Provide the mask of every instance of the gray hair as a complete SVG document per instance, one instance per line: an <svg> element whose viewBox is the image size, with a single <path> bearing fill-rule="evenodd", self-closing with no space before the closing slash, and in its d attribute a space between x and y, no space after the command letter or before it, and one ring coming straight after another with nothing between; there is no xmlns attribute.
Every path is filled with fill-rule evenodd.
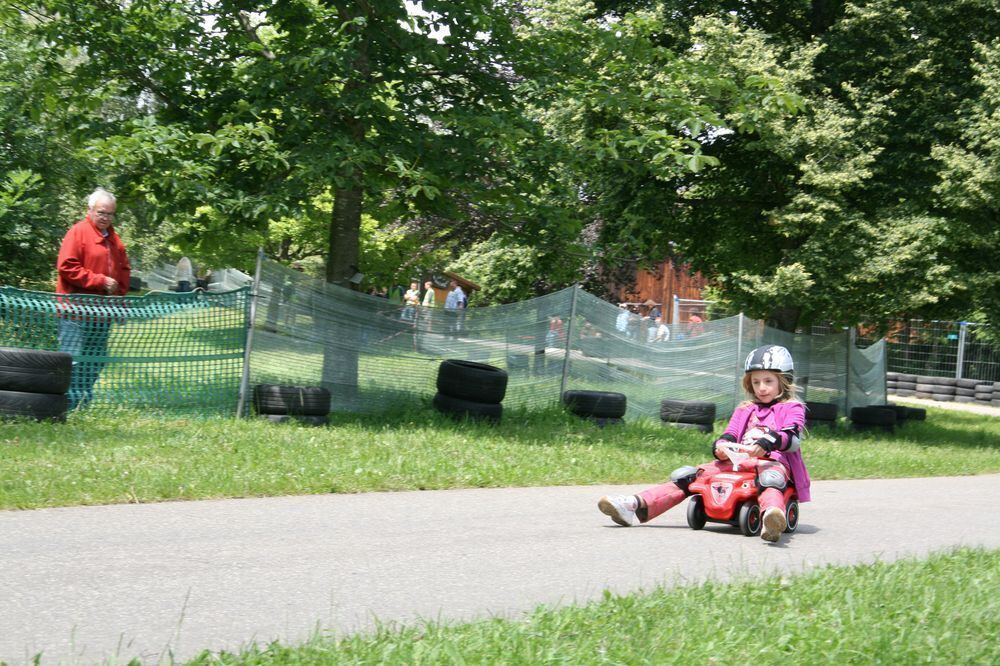
<svg viewBox="0 0 1000 666"><path fill-rule="evenodd" d="M89 196L87 200L88 205L88 209L93 209L100 200L107 200L116 205L116 197L108 191L102 188L98 187Z"/></svg>

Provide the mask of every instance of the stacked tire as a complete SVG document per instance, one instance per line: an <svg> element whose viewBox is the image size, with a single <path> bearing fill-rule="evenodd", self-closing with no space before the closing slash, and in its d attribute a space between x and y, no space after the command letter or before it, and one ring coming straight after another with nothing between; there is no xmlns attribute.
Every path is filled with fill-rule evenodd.
<svg viewBox="0 0 1000 666"><path fill-rule="evenodd" d="M563 403L572 414L595 421L599 426L603 426L623 423L623 418L627 409L627 399L624 394L617 392L612 392L585 390L568 390L563 393L562 398Z"/></svg>
<svg viewBox="0 0 1000 666"><path fill-rule="evenodd" d="M883 405L881 406L871 406L855 407L851 409L850 414L851 426L853 430L861 431L879 430L892 433L897 425L897 412L892 406Z"/></svg>
<svg viewBox="0 0 1000 666"><path fill-rule="evenodd" d="M70 385L72 369L72 357L69 353L20 348L0 347L0 418L12 418L25 417L37 420L65 421L68 405L66 394Z"/></svg>
<svg viewBox="0 0 1000 666"><path fill-rule="evenodd" d="M277 423L282 423L292 421L315 426L327 425L330 406L330 392L322 387L267 384L258 384L253 387L253 402L256 413L262 418Z"/></svg>
<svg viewBox="0 0 1000 666"><path fill-rule="evenodd" d="M806 419L806 426L810 428L820 426L835 427L838 415L838 407L835 403L815 402L808 401L805 403Z"/></svg>
<svg viewBox="0 0 1000 666"><path fill-rule="evenodd" d="M978 403L984 404L988 404L994 407L1000 407L1000 382L983 382L977 385L975 396Z"/></svg>
<svg viewBox="0 0 1000 666"><path fill-rule="evenodd" d="M692 429L707 433L712 433L716 412L715 403L703 401L689 401L669 399L661 400L660 414L661 422L671 427L685 429Z"/></svg>
<svg viewBox="0 0 1000 666"><path fill-rule="evenodd" d="M501 420L503 409L502 405L508 382L508 373L504 370L488 364L458 359L447 359L439 365L436 383L437 392L433 399L432 404L437 411L456 419L468 419L496 423Z"/></svg>
<svg viewBox="0 0 1000 666"><path fill-rule="evenodd" d="M953 377L938 377L934 376L916 375L916 389L913 397L925 399L929 399L942 402L955 402L957 391L957 380Z"/></svg>
<svg viewBox="0 0 1000 666"><path fill-rule="evenodd" d="M1000 407L1000 382L992 382L981 380L969 380L976 382L973 391L973 402L976 404Z"/></svg>
<svg viewBox="0 0 1000 666"><path fill-rule="evenodd" d="M886 372L886 380L887 392L893 394L903 397L914 397L916 390L917 376L912 374L908 374L892 372Z"/></svg>

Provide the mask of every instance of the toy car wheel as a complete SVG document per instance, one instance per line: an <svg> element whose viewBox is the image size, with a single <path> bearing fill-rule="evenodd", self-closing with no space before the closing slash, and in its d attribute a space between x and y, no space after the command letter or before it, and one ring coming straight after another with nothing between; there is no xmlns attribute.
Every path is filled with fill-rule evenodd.
<svg viewBox="0 0 1000 666"><path fill-rule="evenodd" d="M700 530L705 526L707 518L702 497L698 495L693 495L688 502L687 511L687 522L690 528L694 530Z"/></svg>
<svg viewBox="0 0 1000 666"><path fill-rule="evenodd" d="M799 518L799 502L795 499L790 499L786 506L786 515L787 523L785 531L787 533L792 533L796 530Z"/></svg>
<svg viewBox="0 0 1000 666"><path fill-rule="evenodd" d="M739 526L742 532L746 536L755 536L760 533L761 525L761 518L759 506L754 502L743 503L739 511Z"/></svg>

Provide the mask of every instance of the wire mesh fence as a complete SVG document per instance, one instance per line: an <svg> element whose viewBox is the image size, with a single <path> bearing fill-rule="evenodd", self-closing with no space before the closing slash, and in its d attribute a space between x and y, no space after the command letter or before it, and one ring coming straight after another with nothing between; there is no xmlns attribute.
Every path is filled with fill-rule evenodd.
<svg viewBox="0 0 1000 666"><path fill-rule="evenodd" d="M887 367L889 371L918 375L974 379L986 382L1000 381L1000 351L986 336L989 327L971 322L908 320L892 327L886 337ZM865 343L873 341L871 335L860 334L859 342Z"/></svg>
<svg viewBox="0 0 1000 666"><path fill-rule="evenodd" d="M663 399L711 401L723 415L744 399L739 386L745 354L761 344L782 344L792 351L803 399L836 403L845 413L850 406L885 403L885 346L880 342L858 350L844 328L813 335L785 333L740 315L724 317L684 322L666 335L648 318L622 327L622 309L575 287L518 303L463 310L405 305L331 285L262 257L255 277L235 272L218 285L239 287L232 291L155 292L142 297L65 296L5 288L0 291L0 345L50 349L67 346L66 322L82 322L91 326L74 352L74 399L99 407L121 404L203 412L249 412L248 389L259 383L322 386L331 392L331 411L388 412L431 405L440 363L447 358L484 362L508 371L505 407L532 410L557 405L566 389L613 391L626 394L629 418L656 418Z"/></svg>
<svg viewBox="0 0 1000 666"><path fill-rule="evenodd" d="M509 380L504 406L537 409L558 404L565 389L614 391L626 394L630 417L657 417L663 398L712 401L723 414L744 398L739 389L744 357L752 348L769 342L789 347L796 361L796 375L807 399L837 403L843 411L851 404L877 404L885 401L883 350L876 344L868 350L853 350L846 330L824 335L792 335L740 316L704 321L664 338L656 336L655 322L639 318L622 324L623 310L575 287L519 303L464 310L408 306L326 284L269 260L261 261L248 374L251 383L319 384L332 392L332 410L382 412L428 405L436 390L436 374L441 361L451 358L478 361L507 370Z"/></svg>

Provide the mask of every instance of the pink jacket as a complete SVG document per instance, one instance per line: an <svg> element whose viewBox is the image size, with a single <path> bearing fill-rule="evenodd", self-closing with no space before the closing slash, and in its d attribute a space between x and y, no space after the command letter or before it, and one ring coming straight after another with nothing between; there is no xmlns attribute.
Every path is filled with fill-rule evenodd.
<svg viewBox="0 0 1000 666"><path fill-rule="evenodd" d="M800 433L804 430L805 416L805 406L802 402L784 401L765 406L755 403L738 407L734 412L726 429L725 433L740 441L747 430L755 425L768 428L780 432L786 427L796 425ZM800 502L810 501L810 480L800 450L792 452L773 451L768 454L768 458L782 463L790 471ZM789 433L782 431L782 446L788 446Z"/></svg>

